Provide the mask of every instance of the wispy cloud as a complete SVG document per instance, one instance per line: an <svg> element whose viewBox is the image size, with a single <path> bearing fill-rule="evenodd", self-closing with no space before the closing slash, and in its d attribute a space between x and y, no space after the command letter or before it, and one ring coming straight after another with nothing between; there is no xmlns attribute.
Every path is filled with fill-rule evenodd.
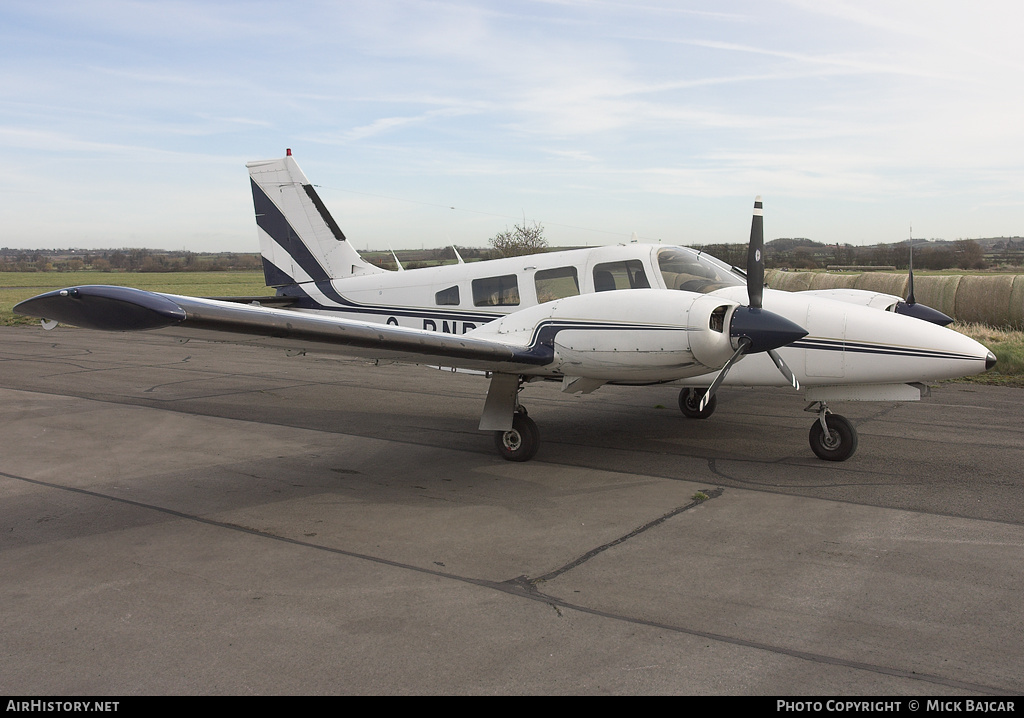
<svg viewBox="0 0 1024 718"><path fill-rule="evenodd" d="M817 0L765 3L742 0L725 10L666 2L543 0L497 4L392 0L369 3L314 2L301 4L111 0L40 3L10 0L0 8L0 139L21 187L57 187L88 202L46 198L0 209L5 233L21 233L46 246L70 242L68 227L89 225L114 244L144 232L150 242L180 246L182 236L197 236L196 220L221 227L226 197L237 197L239 233L218 232L233 249L250 249L252 238L242 162L294 148L313 181L350 190L477 209L502 217L526 213L561 225L621 227L626 237L641 218L664 226L646 232L670 238L684 212L709 236L733 237L736 218L717 214L732 199L762 192L818 222L818 205L859 207L838 230L859 241L905 205L935 202L928 210L954 236L1023 232L1020 203L1001 200L1021 190L1024 156L1017 120L1024 112L1024 50L1015 37L1022 12L1014 2L946 3ZM422 233L425 217L397 211L378 227L395 241ZM449 228L458 243L482 243L481 214L470 223ZM353 196L343 201L354 222L377 208ZM956 205L965 196L979 209L965 218ZM146 214L162 219L143 228L126 223ZM171 194L190 211L166 212Z"/></svg>

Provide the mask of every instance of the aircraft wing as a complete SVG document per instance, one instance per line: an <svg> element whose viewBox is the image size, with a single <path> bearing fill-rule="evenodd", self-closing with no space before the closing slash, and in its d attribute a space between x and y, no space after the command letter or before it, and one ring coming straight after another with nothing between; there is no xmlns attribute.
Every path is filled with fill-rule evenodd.
<svg viewBox="0 0 1024 718"><path fill-rule="evenodd" d="M512 373L546 373L539 368L552 361L553 356L541 348L510 345L489 339L442 333L260 306L158 293L124 287L97 285L76 287L46 293L20 303L14 308L15 312L85 328L112 331L145 330L176 337L283 348L457 368Z"/></svg>

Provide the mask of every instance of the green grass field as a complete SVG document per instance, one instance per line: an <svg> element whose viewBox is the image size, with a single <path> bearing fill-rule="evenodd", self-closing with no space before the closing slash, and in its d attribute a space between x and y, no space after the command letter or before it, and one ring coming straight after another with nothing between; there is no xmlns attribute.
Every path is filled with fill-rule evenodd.
<svg viewBox="0 0 1024 718"><path fill-rule="evenodd" d="M970 337L988 347L997 356L997 364L991 371L965 379L975 383L1011 386L1024 388L1024 332L1020 331L999 329L980 324L971 324L955 323L949 327Z"/></svg>
<svg viewBox="0 0 1024 718"><path fill-rule="evenodd" d="M129 273L91 272L59 273L55 272L37 273L0 272L0 325L31 325L39 323L37 319L15 315L12 310L15 304L38 294L67 287L91 284L109 284L134 287L146 290L191 296L269 296L274 293L265 286L262 272ZM1024 332L999 329L977 324L956 324L950 327L975 339L990 348L996 355L998 363L992 371L968 379L972 382L1024 387Z"/></svg>
<svg viewBox="0 0 1024 718"><path fill-rule="evenodd" d="M48 272L44 273L0 272L0 325L36 324L38 320L13 314L13 306L19 302L45 292L68 287L95 284L126 286L152 291L193 296L270 296L275 293L265 286L263 272L191 272L169 273L127 273L82 271L70 273Z"/></svg>

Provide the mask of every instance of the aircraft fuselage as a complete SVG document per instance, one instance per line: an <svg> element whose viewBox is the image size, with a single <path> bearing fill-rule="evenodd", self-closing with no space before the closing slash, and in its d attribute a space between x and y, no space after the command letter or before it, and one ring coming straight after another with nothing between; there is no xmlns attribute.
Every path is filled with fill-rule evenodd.
<svg viewBox="0 0 1024 718"><path fill-rule="evenodd" d="M389 271L292 286L285 293L302 295L295 308L300 311L336 314L353 319L458 335L490 334L487 324L521 312L515 321L532 321L530 307L575 297L576 313L607 318L610 308L621 307L638 325L674 320L678 326L697 326L678 314L663 317L659 307L670 302L652 300L662 291L680 290L719 298L729 305L746 303L744 276L711 256L688 248L637 243L556 252L403 271ZM808 329L808 337L778 350L804 386L919 382L975 373L984 367L986 355L973 340L950 330L880 309L879 295L864 293L864 304L823 297L819 294L764 290L764 307ZM635 365L645 351L635 349L628 370L610 380L675 382L689 386L708 386L715 376L711 370L680 370L678 358L664 357L665 371ZM727 385L787 385L766 354L749 356L728 375ZM576 361L577 375L586 376L591 365L607 375L608 362L595 351L583 352L592 362L580 361L579 351L562 346L558 356L566 362L550 367L554 373L572 374L571 354ZM615 300L588 300L584 297L615 291ZM618 290L628 289L640 293L627 299Z"/></svg>

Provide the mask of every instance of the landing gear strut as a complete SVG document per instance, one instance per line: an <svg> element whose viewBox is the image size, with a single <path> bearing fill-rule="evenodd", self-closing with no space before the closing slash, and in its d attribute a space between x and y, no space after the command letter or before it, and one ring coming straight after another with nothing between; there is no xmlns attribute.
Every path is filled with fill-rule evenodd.
<svg viewBox="0 0 1024 718"><path fill-rule="evenodd" d="M496 447L500 455L507 460L521 462L529 461L536 453L539 447L540 437L536 423L528 417L526 409L519 403L518 396L526 380L521 376L510 374L492 373L487 397L479 426L479 430L492 431Z"/></svg>
<svg viewBox="0 0 1024 718"><path fill-rule="evenodd" d="M810 428L809 441L812 450L819 458L829 461L844 461L855 453L858 443L858 434L851 422L844 417L831 413L825 402L818 402L819 406L818 410L819 418ZM812 412L813 403L806 409Z"/></svg>
<svg viewBox="0 0 1024 718"><path fill-rule="evenodd" d="M717 395L713 395L702 411L699 407L701 400L707 390L705 389L697 389L683 388L680 392L678 400L679 407L683 414L689 418L701 419L705 419L711 416L715 411L717 404Z"/></svg>

